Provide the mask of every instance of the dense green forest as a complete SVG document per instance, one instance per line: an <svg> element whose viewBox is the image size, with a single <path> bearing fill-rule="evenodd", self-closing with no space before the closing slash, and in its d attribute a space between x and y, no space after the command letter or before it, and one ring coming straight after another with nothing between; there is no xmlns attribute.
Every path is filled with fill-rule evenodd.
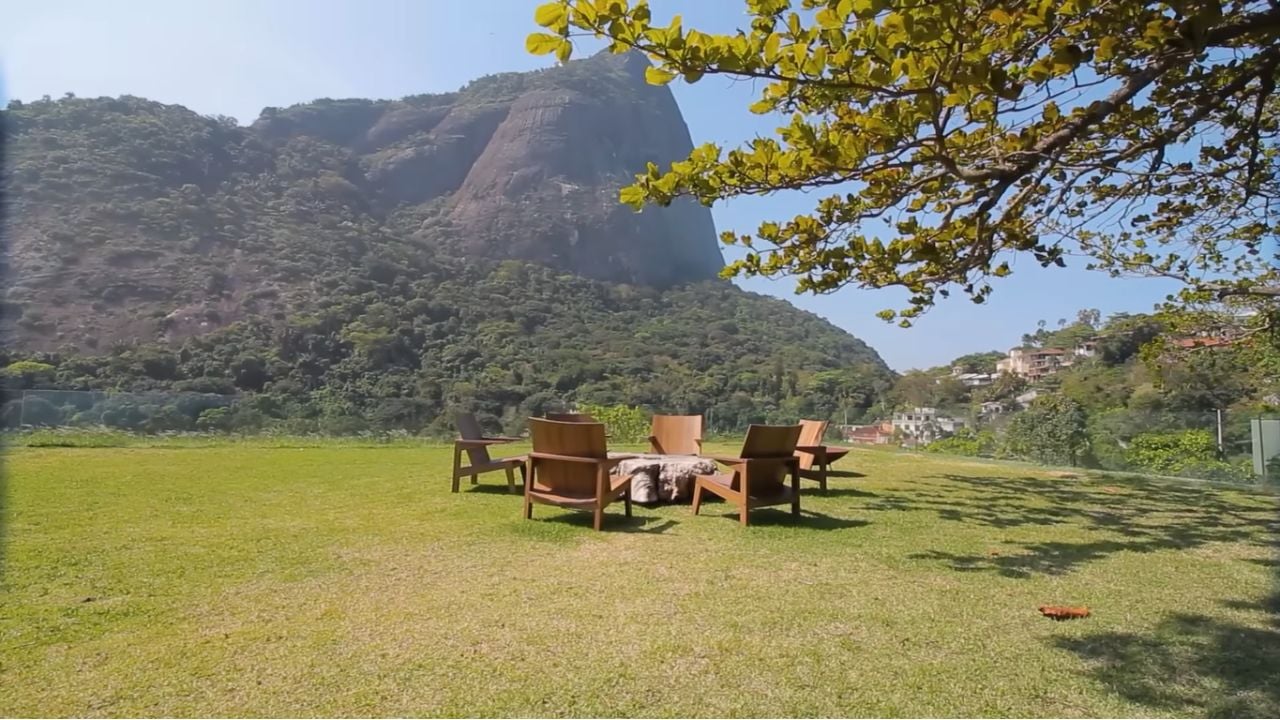
<svg viewBox="0 0 1280 720"><path fill-rule="evenodd" d="M5 352L1 357L11 388L47 388L160 393L153 409L130 411L131 422L107 423L145 430L256 429L271 425L297 432L351 432L363 430L443 431L450 421L440 414L449 409L471 409L514 429L526 417L578 403L641 405L655 410L706 412L721 426L731 428L774 417L830 416L838 410L866 408L889 384L892 375L861 344L815 316L795 310L783 301L745 293L727 284L712 281L664 291L632 286L613 287L510 260L495 269L459 265L440 278L378 282L361 275L329 291L313 312L292 317L286 325L247 320L178 345L118 343L101 355ZM69 419L61 408L30 407L61 396L32 394L26 407L7 410L9 423L23 410L28 424L55 424ZM247 395L226 411L223 400L164 397L179 392ZM109 403L80 418L77 423L98 424Z"/></svg>
<svg viewBox="0 0 1280 720"><path fill-rule="evenodd" d="M3 114L9 158L5 170L10 270L3 305L7 341L0 362L9 397L2 414L5 425L103 425L141 431L208 430L351 433L365 431L448 432L451 409L475 410L492 427L518 428L527 416L576 404L637 405L655 410L705 412L714 427L739 428L751 421L864 412L891 385L894 376L867 345L816 316L716 279L647 284L590 280L572 266L530 262L473 251L477 241L455 223L449 193L480 149L456 147L470 127L528 88L580 86L603 98L617 77L576 64L563 74L504 75L479 81L455 94L390 101L341 100L268 111L252 127L137 98L68 98L11 104ZM575 204L530 206L529 225L581 211ZM435 158L404 177L406 154ZM454 121L450 136L421 128ZM656 238L649 251L672 263ZM603 188L615 180L610 168L600 179ZM432 114L433 107L449 110L444 121Z"/></svg>

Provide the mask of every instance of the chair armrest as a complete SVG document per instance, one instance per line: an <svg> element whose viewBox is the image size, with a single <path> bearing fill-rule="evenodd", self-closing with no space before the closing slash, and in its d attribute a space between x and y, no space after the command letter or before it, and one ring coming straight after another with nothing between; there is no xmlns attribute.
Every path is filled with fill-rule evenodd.
<svg viewBox="0 0 1280 720"><path fill-rule="evenodd" d="M511 441L503 439L456 439L454 444L466 447L483 447L493 445L502 444Z"/></svg>
<svg viewBox="0 0 1280 720"><path fill-rule="evenodd" d="M489 440L502 443L519 442L522 438L503 436L484 437L485 440Z"/></svg>
<svg viewBox="0 0 1280 720"><path fill-rule="evenodd" d="M826 452L826 446L822 445L797 445L796 448L797 451L812 453Z"/></svg>
<svg viewBox="0 0 1280 720"><path fill-rule="evenodd" d="M728 465L739 465L747 463L747 459L729 456L716 456L703 456L709 459Z"/></svg>
<svg viewBox="0 0 1280 720"><path fill-rule="evenodd" d="M559 461L574 462L586 464L599 464L604 459L562 455L548 453L532 452L528 454L529 459L550 460Z"/></svg>
<svg viewBox="0 0 1280 720"><path fill-rule="evenodd" d="M612 468L624 461L633 459L637 457L636 455L620 455L612 457L599 461L607 467Z"/></svg>
<svg viewBox="0 0 1280 720"><path fill-rule="evenodd" d="M560 461L581 463L585 464L602 465L610 467L624 460L632 459L637 456L631 455L626 455L609 458L594 458L562 455L549 453L531 452L527 457L531 459Z"/></svg>

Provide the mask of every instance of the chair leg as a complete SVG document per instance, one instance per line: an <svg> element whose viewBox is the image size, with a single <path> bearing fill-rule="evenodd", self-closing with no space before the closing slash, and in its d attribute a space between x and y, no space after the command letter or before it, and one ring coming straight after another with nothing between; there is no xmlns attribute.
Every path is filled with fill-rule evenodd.
<svg viewBox="0 0 1280 720"><path fill-rule="evenodd" d="M631 490L629 486L623 495L625 516L629 518L632 517L632 507Z"/></svg>
<svg viewBox="0 0 1280 720"><path fill-rule="evenodd" d="M748 500L745 496L742 498L743 502L739 510L740 523L743 527L749 525L749 504Z"/></svg>
<svg viewBox="0 0 1280 720"><path fill-rule="evenodd" d="M604 512L603 504L598 501L594 510L593 526L595 531L602 531Z"/></svg>
<svg viewBox="0 0 1280 720"><path fill-rule="evenodd" d="M819 468L819 481L820 489L824 494L827 490L828 468L827 461L824 459Z"/></svg>
<svg viewBox="0 0 1280 720"><path fill-rule="evenodd" d="M792 497L791 512L794 517L799 517L801 513L800 508L801 490L800 488L801 484L800 477L798 473L798 469L793 469L791 473L791 491Z"/></svg>
<svg viewBox="0 0 1280 720"><path fill-rule="evenodd" d="M512 467L508 466L505 471L507 479L509 492L513 494L517 492L514 477L514 471Z"/></svg>
<svg viewBox="0 0 1280 720"><path fill-rule="evenodd" d="M472 474L470 477L470 481L472 485L474 485L478 484L478 474Z"/></svg>
<svg viewBox="0 0 1280 720"><path fill-rule="evenodd" d="M533 504L531 498L532 483L526 475L524 486L524 509L523 511L525 519L532 519L533 515ZM521 465L522 475L526 473L525 465Z"/></svg>
<svg viewBox="0 0 1280 720"><path fill-rule="evenodd" d="M703 488L701 484L695 480L695 486L692 501L692 510L694 515L698 515L699 513L702 497Z"/></svg>
<svg viewBox="0 0 1280 720"><path fill-rule="evenodd" d="M455 445L453 457L452 488L452 493L458 493L459 491L460 473L459 475L461 449Z"/></svg>

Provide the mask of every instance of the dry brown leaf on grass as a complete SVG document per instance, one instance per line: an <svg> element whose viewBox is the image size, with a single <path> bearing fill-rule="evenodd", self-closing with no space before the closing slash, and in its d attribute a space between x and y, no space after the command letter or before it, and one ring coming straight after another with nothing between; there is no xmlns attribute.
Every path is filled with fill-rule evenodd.
<svg viewBox="0 0 1280 720"><path fill-rule="evenodd" d="M1086 607L1082 606L1076 607L1071 606L1041 605L1038 609L1041 614L1051 619L1058 620L1062 620L1084 618L1090 616L1090 610Z"/></svg>

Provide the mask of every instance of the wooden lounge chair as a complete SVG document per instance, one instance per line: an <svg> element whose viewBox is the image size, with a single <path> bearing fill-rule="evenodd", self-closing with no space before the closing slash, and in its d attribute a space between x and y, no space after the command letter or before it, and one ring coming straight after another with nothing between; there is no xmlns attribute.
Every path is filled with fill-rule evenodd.
<svg viewBox="0 0 1280 720"><path fill-rule="evenodd" d="M474 415L470 413L458 413L455 418L459 433L459 437L454 444L452 484L452 492L459 493L461 477L470 475L472 485L477 483L479 474L500 470L505 470L510 493L517 493L513 471L518 468L523 478L525 474L525 458L521 456L502 458L491 458L487 448L492 445L514 442L519 439L506 437L486 437ZM461 466L462 455L465 450L470 466Z"/></svg>
<svg viewBox="0 0 1280 720"><path fill-rule="evenodd" d="M579 413L546 413L546 419L559 422L584 423L597 423L596 419L589 414Z"/></svg>
<svg viewBox="0 0 1280 720"><path fill-rule="evenodd" d="M613 477L610 472L618 463L635 456L607 457L607 451L604 425L599 423L567 422L530 418L529 425L534 450L528 456L528 475L525 482L524 516L532 519L532 506L535 502L573 509L593 511L594 517L593 528L598 531L602 529L604 508L620 497L624 500L626 516L631 517L631 476Z"/></svg>
<svg viewBox="0 0 1280 720"><path fill-rule="evenodd" d="M703 491L710 492L739 507L739 519L742 525L749 525L750 510L761 507L790 504L792 516L800 516L800 503L798 457L794 454L801 431L801 426L778 426L750 425L739 457L709 457L731 468L732 473L697 476L693 497L693 513L699 514ZM791 475L790 487L784 482L786 475Z"/></svg>
<svg viewBox="0 0 1280 720"><path fill-rule="evenodd" d="M811 420L801 420L802 433L795 453L800 460L799 471L801 478L816 480L822 492L827 489L827 479L829 466L850 452L850 448L823 445L822 441L829 421Z"/></svg>
<svg viewBox="0 0 1280 720"><path fill-rule="evenodd" d="M666 455L697 455L701 453L702 437L702 415L654 415L652 419L651 433L648 439L652 453Z"/></svg>

